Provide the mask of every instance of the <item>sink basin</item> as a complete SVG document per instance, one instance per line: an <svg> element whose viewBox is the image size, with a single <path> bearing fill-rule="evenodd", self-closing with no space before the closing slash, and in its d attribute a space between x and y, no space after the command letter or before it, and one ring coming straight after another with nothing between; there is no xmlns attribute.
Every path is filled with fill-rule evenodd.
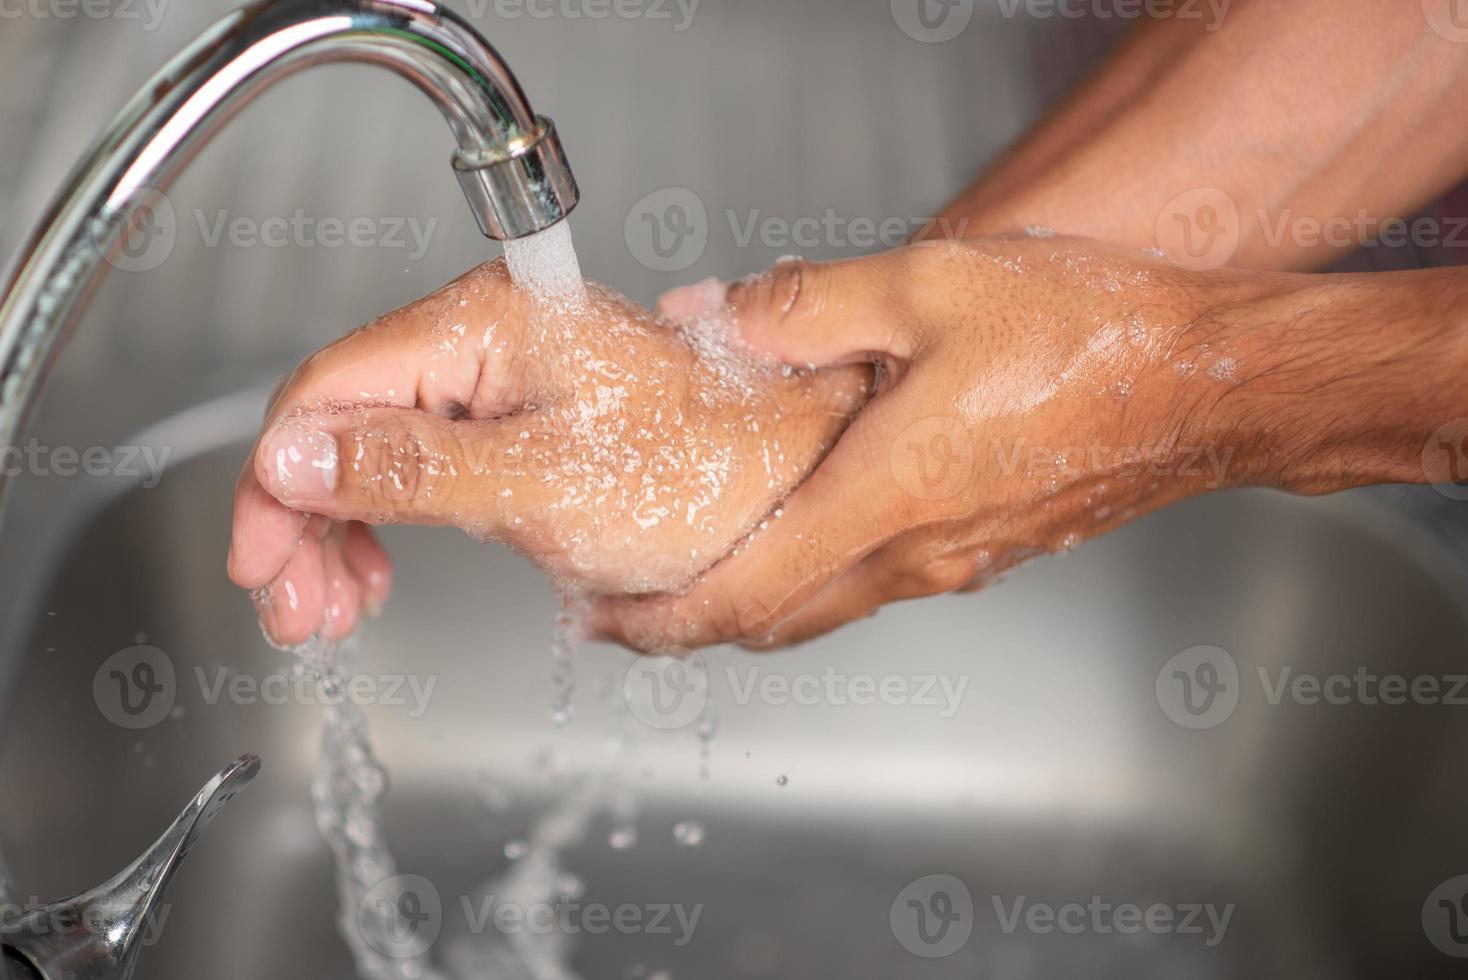
<svg viewBox="0 0 1468 980"><path fill-rule="evenodd" d="M981 593L908 603L793 652L759 656L717 649L686 666L706 679L708 725L662 725L630 691L655 674L625 652L593 645L576 653L575 719L552 726L551 634L556 604L540 575L512 553L447 531L386 530L399 570L394 602L362 632L359 672L380 685L365 711L391 778L384 817L400 870L429 882L441 905L442 953L469 925L462 899L506 866L539 814L566 790L571 769L612 769L637 794L636 846L614 848L608 837L627 821L620 792L563 860L584 885L582 907L698 910L693 931L578 927L572 963L583 977L774 978L1273 977L1460 976L1468 943L1454 944L1468 842L1461 830L1468 797L1456 752L1468 736L1468 705L1317 703L1279 679L1346 674L1449 677L1465 668L1468 581L1441 539L1384 493L1306 500L1253 492L1222 494L1174 508L1068 554L1035 562ZM353 963L337 933L332 860L315 827L309 795L323 712L303 694L262 693L291 660L262 641L249 602L223 575L232 486L258 406L250 403L211 441L181 422L169 439L191 444L154 489L134 488L58 523L7 623L12 676L0 745L0 836L19 900L53 898L92 886L142 851L208 774L246 750L264 758L263 773L214 825L178 874L139 975L155 978L351 977ZM161 657L174 677L163 708L120 713L110 671L129 656ZM689 847L689 821L703 829L702 845Z"/></svg>

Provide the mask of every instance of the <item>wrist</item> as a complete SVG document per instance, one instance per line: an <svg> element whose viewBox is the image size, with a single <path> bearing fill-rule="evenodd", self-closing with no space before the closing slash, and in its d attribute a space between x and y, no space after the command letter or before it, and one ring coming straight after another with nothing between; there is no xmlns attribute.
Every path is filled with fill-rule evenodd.
<svg viewBox="0 0 1468 980"><path fill-rule="evenodd" d="M1318 494L1378 483L1421 483L1438 478L1424 469L1423 447L1440 426L1468 415L1468 313L1464 275L1447 269L1395 274L1321 276L1228 273L1223 298L1198 317L1167 360L1181 379L1190 422L1204 437L1225 443L1236 454L1231 484L1277 487L1299 493Z"/></svg>

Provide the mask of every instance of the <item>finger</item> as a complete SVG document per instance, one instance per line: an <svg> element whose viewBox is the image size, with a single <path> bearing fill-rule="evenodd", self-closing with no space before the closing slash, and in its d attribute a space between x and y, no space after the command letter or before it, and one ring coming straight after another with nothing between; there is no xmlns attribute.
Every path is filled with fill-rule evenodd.
<svg viewBox="0 0 1468 980"><path fill-rule="evenodd" d="M476 269L428 297L388 315L342 339L307 360L271 394L266 426L307 406L371 403L417 407L447 417L488 417L514 410L521 401L523 374L513 361L520 346L506 341L520 321L518 302L501 262ZM231 579L243 587L256 590L275 578L296 549L302 518L266 488L254 463L247 465L237 486L228 570Z"/></svg>
<svg viewBox="0 0 1468 980"><path fill-rule="evenodd" d="M643 650L671 645L698 646L765 635L827 587L829 583L891 539L910 519L911 502L900 493L892 480L883 447L884 414L875 405L857 419L823 463L782 506L783 514L743 547L710 569L685 596L603 597L588 611L588 630ZM833 515L832 501L843 503L838 517Z"/></svg>
<svg viewBox="0 0 1468 980"><path fill-rule="evenodd" d="M264 594L257 599L262 627L273 642L282 646L297 646L305 642L319 630L322 620L325 586L322 541L309 533L291 556L278 577L268 585Z"/></svg>
<svg viewBox="0 0 1468 980"><path fill-rule="evenodd" d="M343 414L297 414L280 420L263 435L254 459L256 476L268 492L288 508L322 514L335 520L386 523L480 525L480 530L493 534L503 523L501 496L490 489L508 489L522 472L504 464L507 451L542 440L531 435L528 421L455 421L410 409L374 408Z"/></svg>
<svg viewBox="0 0 1468 980"><path fill-rule="evenodd" d="M517 409L521 400L521 346L510 337L524 320L521 298L512 289L502 261L483 265L434 293L389 314L331 344L303 362L272 401L270 421L302 409L328 405L393 405L448 416L492 417Z"/></svg>
<svg viewBox="0 0 1468 980"><path fill-rule="evenodd" d="M664 293L657 302L656 311L663 318L678 323L687 323L717 317L723 309L728 285L717 278L708 278L698 283L673 289Z"/></svg>
<svg viewBox="0 0 1468 980"><path fill-rule="evenodd" d="M390 597L392 585L391 559L369 527L359 522L349 522L345 527L342 550L347 567L359 584L362 595L362 604L368 615L377 616Z"/></svg>
<svg viewBox="0 0 1468 980"><path fill-rule="evenodd" d="M259 589L277 577L296 548L307 520L307 515L292 510L282 504L262 487L255 475L253 462L247 462L236 485L230 546L227 561L228 576L235 584L246 589Z"/></svg>
<svg viewBox="0 0 1468 980"><path fill-rule="evenodd" d="M873 615L888 598L881 589L887 579L885 572L873 568L877 558L873 556L863 561L843 575L805 606L764 636L750 639L742 644L751 649L765 650L799 644L834 630L853 621Z"/></svg>
<svg viewBox="0 0 1468 980"><path fill-rule="evenodd" d="M348 635L357 627L362 591L357 579L350 573L343 555L343 545L348 525L337 524L322 543L324 588L322 617L319 631L325 639L338 640Z"/></svg>
<svg viewBox="0 0 1468 980"><path fill-rule="evenodd" d="M864 560L834 582L808 604L783 622L769 634L745 643L752 649L772 649L802 643L855 621L873 616L886 604L948 592L973 580L974 562L962 558L927 562L916 561L899 542L895 542Z"/></svg>
<svg viewBox="0 0 1468 980"><path fill-rule="evenodd" d="M870 257L826 263L786 260L765 272L729 285L724 300L728 316L742 341L755 351L790 364L823 366L879 359L905 360L911 355L915 337L909 306L904 299L906 275L904 252L896 251Z"/></svg>

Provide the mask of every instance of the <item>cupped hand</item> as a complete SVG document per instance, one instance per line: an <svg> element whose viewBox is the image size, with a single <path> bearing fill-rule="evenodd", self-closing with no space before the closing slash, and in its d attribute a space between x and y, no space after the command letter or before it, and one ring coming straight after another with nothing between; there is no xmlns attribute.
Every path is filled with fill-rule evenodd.
<svg viewBox="0 0 1468 980"><path fill-rule="evenodd" d="M338 638L354 629L360 608L381 605L390 590L390 561L367 526L395 522L457 526L482 539L503 540L545 568L564 589L612 594L675 591L738 545L815 466L869 393L870 369L860 365L831 371L793 370L731 352L724 343L717 318L674 327L608 290L589 286L584 295L547 298L517 291L499 260L341 339L306 360L278 392L237 488L229 571L232 580L254 593L266 633L279 644L299 644L315 634Z"/></svg>
<svg viewBox="0 0 1468 980"><path fill-rule="evenodd" d="M1222 336L1211 329L1211 309L1269 282L1240 273L1191 274L1147 255L1080 239L1022 238L922 243L868 258L825 264L790 261L722 291L703 286L666 295L659 307L670 317L724 318L752 350L789 364L827 366L875 361L882 367L879 390L823 462L784 504L783 514L745 548L711 568L683 595L603 598L591 612L592 632L644 649L737 640L756 647L797 642L871 613L886 602L978 586L1026 558L1067 548L1173 500L1244 479L1233 416L1220 409L1256 360L1246 331Z"/></svg>

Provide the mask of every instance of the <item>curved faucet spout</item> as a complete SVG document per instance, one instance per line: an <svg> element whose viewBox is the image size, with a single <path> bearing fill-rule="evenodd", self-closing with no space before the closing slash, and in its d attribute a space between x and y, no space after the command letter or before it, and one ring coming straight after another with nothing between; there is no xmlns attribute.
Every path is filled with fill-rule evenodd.
<svg viewBox="0 0 1468 980"><path fill-rule="evenodd" d="M280 79L315 64L349 61L383 65L410 80L438 106L458 143L451 162L482 232L501 241L526 236L557 223L573 209L580 196L551 121L533 113L518 83L492 46L464 20L426 0L268 0L230 15L171 61L128 103L80 166L20 255L0 302L0 446L12 444L56 346L96 283L104 264L136 269L152 237L158 196L212 135L257 94Z"/></svg>

